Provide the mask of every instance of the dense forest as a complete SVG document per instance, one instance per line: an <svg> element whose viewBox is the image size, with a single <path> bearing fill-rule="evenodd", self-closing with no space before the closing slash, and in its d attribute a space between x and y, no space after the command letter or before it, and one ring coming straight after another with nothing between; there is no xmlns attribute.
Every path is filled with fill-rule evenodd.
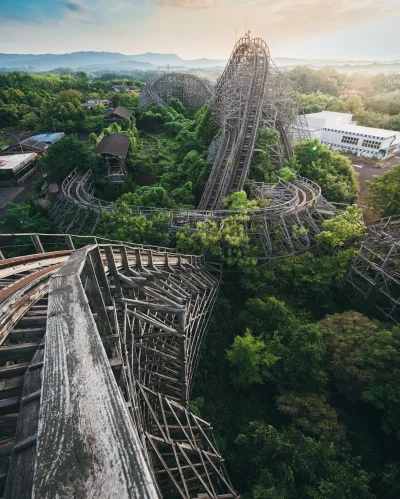
<svg viewBox="0 0 400 499"><path fill-rule="evenodd" d="M275 260L269 265L260 263L257 242L246 229L249 209L261 206L249 197L249 186L224 200L224 206L237 211L222 222L198 222L195 232L186 227L176 233L168 231L168 213L161 212L150 219L132 215L131 205L165 208L196 207L209 175L208 148L219 132L213 127L209 105L197 110L185 109L178 100L172 99L168 108L139 110L137 92L110 93L111 85L122 84L139 90L145 82L109 77L89 81L86 75L0 75L0 121L12 132L51 130L54 126L68 135L51 147L41 164L47 179L59 182L75 168L93 170L97 197L117 202L115 211L103 215L95 234L120 241L176 246L183 252L205 253L209 259L223 264L222 285L207 336L192 395L192 409L201 417L213 422L216 438L234 485L244 499L353 498L399 497L400 493L400 393L400 328L381 321L369 303L349 299L345 279L365 230L360 209L355 205L358 195L357 176L348 158L312 140L295 145L295 155L280 172L281 177L290 181L298 173L318 183L328 201L350 205L338 216L326 222L318 238L318 250ZM353 112L361 125L400 127L400 76L345 76L328 69L317 71L296 67L289 75L303 91L302 105L306 113L326 109ZM101 138L117 131L130 138L126 180L122 188L115 187L103 177L101 160L92 151ZM54 228L46 212L30 199L25 204L11 205L0 222L0 230L8 232L51 232ZM369 203L377 216L400 214L400 166L381 176L371 187ZM267 147L278 139L274 133L263 130L259 133L249 180L276 180L275 166L271 163ZM84 109L81 103L88 99L111 98L114 106L121 105L133 111L132 119L105 126L102 118L105 108ZM339 90L345 87L360 90L364 95L340 100ZM78 140L76 133L86 133L87 141Z"/></svg>

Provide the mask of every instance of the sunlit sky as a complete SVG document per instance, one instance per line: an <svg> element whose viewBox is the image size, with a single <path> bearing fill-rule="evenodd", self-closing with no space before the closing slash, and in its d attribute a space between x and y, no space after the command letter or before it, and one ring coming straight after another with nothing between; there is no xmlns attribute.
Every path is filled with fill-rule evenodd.
<svg viewBox="0 0 400 499"><path fill-rule="evenodd" d="M147 52L175 53L185 59L206 58L228 59L237 35L243 35L247 24L252 36L263 38L269 46L273 57L329 58L375 60L400 59L400 0L75 0L71 1L47 0L0 0L0 52L13 53L62 53L85 50L120 52L126 54L135 54Z"/></svg>

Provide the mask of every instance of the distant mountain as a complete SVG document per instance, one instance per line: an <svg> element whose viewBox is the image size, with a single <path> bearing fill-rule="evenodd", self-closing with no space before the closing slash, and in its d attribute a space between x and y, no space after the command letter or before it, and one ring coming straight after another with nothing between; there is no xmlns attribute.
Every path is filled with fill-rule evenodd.
<svg viewBox="0 0 400 499"><path fill-rule="evenodd" d="M225 66L228 60L216 60L204 58L192 60L185 60L181 58L175 54L165 54L153 53L147 52L147 53L130 56L127 56L131 59L133 59L136 61L149 62L156 66L164 66L168 65L178 67L190 67L195 68L208 67Z"/></svg>
<svg viewBox="0 0 400 499"><path fill-rule="evenodd" d="M93 52L87 51L62 54L6 54L0 53L0 70L5 71L16 70L29 72L40 71L50 71L56 68L69 68L73 70L97 71L118 70L155 70L159 67L165 68L168 64L171 69L183 69L187 68L196 69L223 68L226 64L226 60L204 58L191 60L185 60L175 54L167 54L146 52L142 54L132 55L125 55L120 53L104 52ZM339 71L348 73L357 71L366 73L389 72L400 73L400 61L361 61L333 59L307 59L285 58L278 57L273 60L280 67L292 67L302 65L317 69L326 66L333 66Z"/></svg>
<svg viewBox="0 0 400 499"><path fill-rule="evenodd" d="M175 67L207 67L224 66L226 61L206 59L201 59L190 61L184 60L175 54L165 54L149 53L134 55L126 55L118 53L102 52L75 52L68 54L6 54L0 53L0 67L5 69L8 68L21 68L28 67L43 71L48 71L58 67L67 67L73 69L79 69L92 68L99 65L111 68L115 65L120 66L125 63L127 67L135 69L149 69L169 65ZM140 64L146 63L146 67Z"/></svg>
<svg viewBox="0 0 400 499"><path fill-rule="evenodd" d="M400 60L388 61L361 61L353 60L331 59L306 59L290 58L278 57L273 59L276 65L281 67L285 66L286 67L294 66L323 67L329 66L338 67L359 67L375 65L382 66L382 67L387 66L396 65L400 64Z"/></svg>

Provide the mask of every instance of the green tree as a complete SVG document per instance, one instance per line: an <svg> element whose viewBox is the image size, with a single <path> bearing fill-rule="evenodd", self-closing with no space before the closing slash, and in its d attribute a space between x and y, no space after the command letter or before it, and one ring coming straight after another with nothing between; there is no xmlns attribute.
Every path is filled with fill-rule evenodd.
<svg viewBox="0 0 400 499"><path fill-rule="evenodd" d="M235 369L237 369L237 373L233 375L233 380L236 385L240 387L247 387L253 384L262 384L264 381L264 377L268 377L269 373L268 369L279 359L272 354L267 352L265 344L263 341L254 337L249 329L247 329L244 336L236 336L231 347L226 353L227 358Z"/></svg>
<svg viewBox="0 0 400 499"><path fill-rule="evenodd" d="M121 203L115 211L103 213L100 223L96 231L97 235L111 239L140 244L148 244L170 246L171 242L170 232L168 230L170 219L169 214L160 213L153 216L151 220L147 220L145 216L139 216L135 215L127 204Z"/></svg>
<svg viewBox="0 0 400 499"><path fill-rule="evenodd" d="M86 145L73 136L64 137L50 148L47 155L44 159L44 163L48 168L50 179L55 181L60 182L75 168L85 170L96 167L98 163L98 158L88 149Z"/></svg>
<svg viewBox="0 0 400 499"><path fill-rule="evenodd" d="M328 316L320 322L319 326L323 332L327 355L327 369L338 392L343 394L351 401L362 401L372 404L382 412L382 426L386 432L400 438L400 395L398 389L400 378L400 328L387 325L369 319L361 314L351 311Z"/></svg>
<svg viewBox="0 0 400 499"><path fill-rule="evenodd" d="M351 203L355 202L358 196L359 189L357 179L358 174L354 170L350 160L336 151L331 151L316 139L301 142L295 145L296 164L295 167L301 175L314 181L320 186L325 197L330 201L342 203Z"/></svg>
<svg viewBox="0 0 400 499"><path fill-rule="evenodd" d="M7 208L0 222L0 227L4 233L27 233L34 232L48 233L52 232L51 228L51 224L48 218L46 218L43 211L32 201L18 204L12 203L8 203Z"/></svg>
<svg viewBox="0 0 400 499"><path fill-rule="evenodd" d="M368 183L370 190L370 192L367 198L368 203L375 214L384 217L400 214L400 165L396 166L390 171L381 176L375 176L374 181Z"/></svg>
<svg viewBox="0 0 400 499"><path fill-rule="evenodd" d="M309 437L305 437L301 431L291 428L287 430L279 431L275 428L262 422L251 422L246 430L235 439L238 449L238 473L246 476L254 499L283 499L308 498L312 499L351 498L365 499L374 497L369 493L369 484L371 479L366 471L361 468L360 459L342 451L328 440L319 440Z"/></svg>
<svg viewBox="0 0 400 499"><path fill-rule="evenodd" d="M208 219L206 221L197 223L195 232L190 229L181 231L177 233L177 245L179 250L184 253L206 253L222 260L231 266L237 266L242 269L255 266L257 262L249 237L246 232L246 227L249 217L244 214L238 214L228 217L219 222Z"/></svg>
<svg viewBox="0 0 400 499"><path fill-rule="evenodd" d="M345 211L331 219L327 220L323 223L323 231L315 237L320 242L326 243L329 247L334 248L353 245L362 235L366 231L366 227L362 220L362 210L354 206L348 206Z"/></svg>

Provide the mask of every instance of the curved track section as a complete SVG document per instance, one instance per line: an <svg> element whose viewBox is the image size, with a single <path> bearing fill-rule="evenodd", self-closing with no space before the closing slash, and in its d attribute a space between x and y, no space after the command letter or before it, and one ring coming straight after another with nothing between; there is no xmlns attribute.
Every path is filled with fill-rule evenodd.
<svg viewBox="0 0 400 499"><path fill-rule="evenodd" d="M279 179L274 184L252 183L251 194L252 198L261 200L264 208L246 210L249 220L249 230L259 237L267 260L284 257L299 251L306 250L315 245L314 236L320 232L324 221L338 214L339 210L323 198L319 186L308 179L299 177L293 182L286 182ZM104 201L94 196L91 171L81 172L74 171L64 181L61 194L51 210L51 215L58 230L94 234L103 214L118 209L118 204ZM149 218L160 212L169 214L170 223L169 230L175 231L188 224L195 227L197 222L208 220L220 221L226 218L244 212L239 210L209 210L165 209L137 206L131 206L132 214ZM264 244L265 241L271 239L271 243Z"/></svg>
<svg viewBox="0 0 400 499"><path fill-rule="evenodd" d="M171 98L176 98L180 100L185 107L194 108L198 108L209 102L214 95L214 89L208 81L197 76L185 73L177 73L173 72L159 75L147 83L141 92L139 102L140 109L145 109L152 104L158 107L168 106Z"/></svg>
<svg viewBox="0 0 400 499"><path fill-rule="evenodd" d="M220 272L218 267L207 264L202 257L176 254L165 248L152 249L110 241L106 244L80 236L31 234L7 235L0 234L0 246L5 253L28 247L33 240L38 248L67 248L0 261L0 437L2 477L0 485L5 497L83 497L154 499L169 494L188 499L206 496L217 499L238 498L225 472L222 458L212 438L211 426L190 411L188 400L202 344L219 286ZM14 237L19 246L11 245Z"/></svg>

